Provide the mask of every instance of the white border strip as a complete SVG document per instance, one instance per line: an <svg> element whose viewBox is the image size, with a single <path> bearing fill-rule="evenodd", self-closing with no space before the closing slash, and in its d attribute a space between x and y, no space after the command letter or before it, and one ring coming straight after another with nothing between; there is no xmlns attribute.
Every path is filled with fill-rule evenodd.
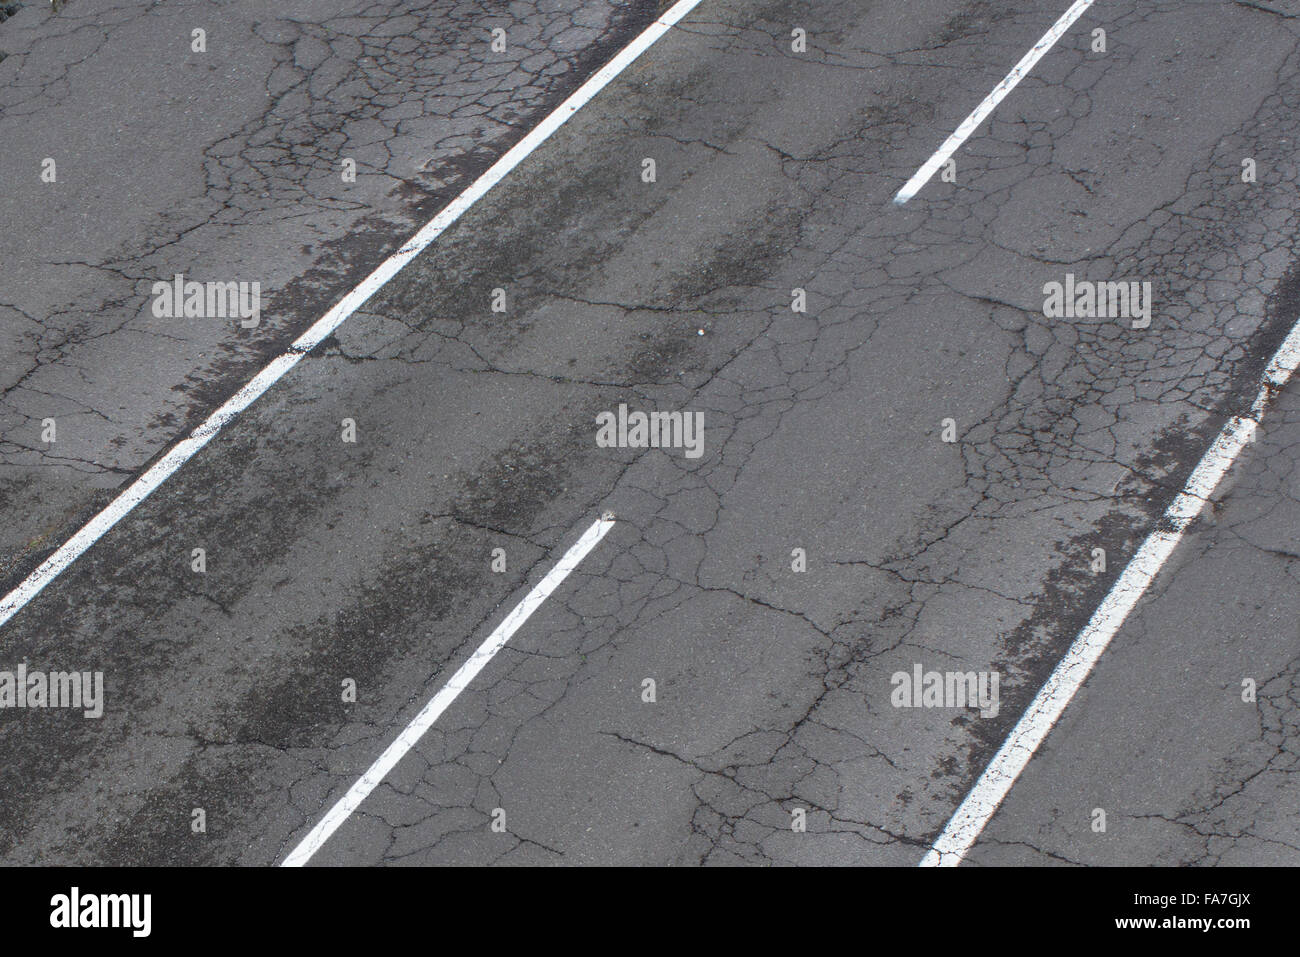
<svg viewBox="0 0 1300 957"><path fill-rule="evenodd" d="M424 707L410 724L282 862L284 867L300 867L307 863L336 830L358 807L433 725L443 713L531 615L555 590L614 526L614 517L608 513L593 524L565 554L557 565L538 583Z"/></svg>
<svg viewBox="0 0 1300 957"><path fill-rule="evenodd" d="M1298 320L1264 372L1261 387L1248 417L1232 417L1197 465L1183 489L1164 514L1158 530L1149 535L1140 548L950 820L919 866L955 866L960 864L1043 741L1058 720L1128 616L1243 449L1252 440L1271 397L1285 386L1300 363L1300 324Z"/></svg>
<svg viewBox="0 0 1300 957"><path fill-rule="evenodd" d="M993 111L1005 97L1032 69L1042 57L1095 0L1077 0L1030 50L969 116L962 122L937 151L908 181L892 200L897 205L902 205L909 201Z"/></svg>
<svg viewBox="0 0 1300 957"><path fill-rule="evenodd" d="M6 623L43 589L181 467L230 422L289 371L470 208L679 21L703 0L679 0L590 78L399 249L315 323L285 351L214 412L186 438L173 447L31 573L0 602L0 627Z"/></svg>

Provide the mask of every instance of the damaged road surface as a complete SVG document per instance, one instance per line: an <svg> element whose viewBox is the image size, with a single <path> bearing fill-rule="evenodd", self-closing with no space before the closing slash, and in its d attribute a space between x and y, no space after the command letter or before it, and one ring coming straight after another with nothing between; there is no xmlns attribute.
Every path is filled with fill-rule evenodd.
<svg viewBox="0 0 1300 957"><path fill-rule="evenodd" d="M1100 1L1087 9L914 198L894 204L899 189L1063 14L1063 2L701 0L1 628L0 668L103 674L103 711L0 708L0 861L10 864L281 864L411 725L420 729L309 856L312 864L888 864L918 863L1229 418L1249 412L1264 370L1299 318L1300 20L1262 4ZM381 4L360 16L333 9L220 10L204 26L165 8L121 6L95 31L74 14L19 13L0 26L0 126L23 130L23 150L0 157L6 181L31 181L0 213L12 281L1 294L0 499L8 592L160 454L217 408L668 6L574 1L466 14L472 4ZM1300 531L1295 385L1278 390L1262 427L967 856L969 863L1300 864L1295 745ZM79 179L74 160L38 190L42 157L96 148L68 127L117 53L156 48L198 96L228 70L249 83L207 127L186 112L180 86L164 86L142 114L180 139L159 187L156 156L119 181ZM209 317L154 312L152 287L186 280L263 283L259 325ZM605 512L614 522L575 564L561 559ZM494 67L494 28L527 50ZM242 37L234 60L212 55L234 30ZM494 117L457 126L466 101ZM188 53L195 26L205 27L209 53Z"/></svg>

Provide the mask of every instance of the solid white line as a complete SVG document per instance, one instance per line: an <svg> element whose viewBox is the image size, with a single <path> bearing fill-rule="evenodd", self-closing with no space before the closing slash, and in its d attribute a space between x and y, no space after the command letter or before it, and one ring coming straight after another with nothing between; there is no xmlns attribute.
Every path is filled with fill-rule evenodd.
<svg viewBox="0 0 1300 957"><path fill-rule="evenodd" d="M331 309L188 436L171 449L0 601L0 627L6 623L44 588L218 434L220 430L294 367L309 351L315 348L480 199L681 19L691 12L703 0L679 0L590 78L397 251Z"/></svg>
<svg viewBox="0 0 1300 957"><path fill-rule="evenodd" d="M957 128L930 159L919 169L896 195L893 202L899 206L910 200L992 112L1009 92L1029 73L1039 60L1095 0L1077 0L965 120Z"/></svg>
<svg viewBox="0 0 1300 957"><path fill-rule="evenodd" d="M1271 398L1286 385L1300 363L1300 322L1296 323L1264 372L1261 387L1248 417L1232 417L1197 465L1181 492L1164 514L1158 528L1145 541L952 817L919 866L955 866L962 861L1029 761L1069 704L1110 642L1245 446L1251 442Z"/></svg>
<svg viewBox="0 0 1300 957"><path fill-rule="evenodd" d="M545 601L614 525L614 516L607 514L594 523L565 554L557 565L539 582L425 706L387 749L282 862L283 867L303 866L411 749L537 608Z"/></svg>

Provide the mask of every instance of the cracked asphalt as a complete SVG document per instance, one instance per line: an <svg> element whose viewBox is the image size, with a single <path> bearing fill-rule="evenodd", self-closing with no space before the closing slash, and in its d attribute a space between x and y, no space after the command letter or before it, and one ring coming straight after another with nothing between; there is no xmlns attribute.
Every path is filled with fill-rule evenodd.
<svg viewBox="0 0 1300 957"><path fill-rule="evenodd" d="M901 209L890 197L1064 11L1062 0L704 1L1 630L0 666L105 672L105 714L0 709L0 863L268 865L279 862L594 518L611 509L619 522L313 859L318 864L911 864L917 863L1229 416L1250 408L1262 368L1299 316L1300 4L1207 0L1098 0L956 154L956 182L935 179ZM0 24L0 567L6 593L118 491L282 349L661 12L658 2L151 3L70 1L55 12L29 2ZM1118 636L969 855L970 864L1300 864L1296 710L1300 705L1300 394L1293 384ZM262 324L152 315L149 289L177 272L198 280L263 282ZM1045 318L1042 286L1065 276L1153 283L1151 327L1110 318ZM595 416L619 408L702 412L704 453L597 446ZM915 667L1000 674L998 712L893 706L891 675Z"/></svg>

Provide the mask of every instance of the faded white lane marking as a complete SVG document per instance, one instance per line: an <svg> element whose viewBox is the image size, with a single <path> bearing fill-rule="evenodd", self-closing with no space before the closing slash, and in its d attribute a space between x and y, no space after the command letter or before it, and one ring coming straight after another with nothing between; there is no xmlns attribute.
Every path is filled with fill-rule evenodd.
<svg viewBox="0 0 1300 957"><path fill-rule="evenodd" d="M1233 417L1223 428L1161 520L1157 530L1147 538L954 814L919 866L955 866L963 860L1040 745L1044 741L1113 638L1243 449L1251 442L1271 398L1287 384L1300 362L1300 324L1298 320L1262 375L1261 386L1248 416Z"/></svg>
<svg viewBox="0 0 1300 957"><path fill-rule="evenodd" d="M565 554L560 561L527 595L434 696L395 740L282 862L282 866L292 867L305 865L335 831L356 809L421 738L537 608L544 602L613 527L614 516L607 514L596 521Z"/></svg>
<svg viewBox="0 0 1300 957"><path fill-rule="evenodd" d="M993 111L1007 94L1027 75L1041 58L1095 0L1077 0L965 120L956 129L929 160L915 173L895 196L893 202L899 206L911 199Z"/></svg>

